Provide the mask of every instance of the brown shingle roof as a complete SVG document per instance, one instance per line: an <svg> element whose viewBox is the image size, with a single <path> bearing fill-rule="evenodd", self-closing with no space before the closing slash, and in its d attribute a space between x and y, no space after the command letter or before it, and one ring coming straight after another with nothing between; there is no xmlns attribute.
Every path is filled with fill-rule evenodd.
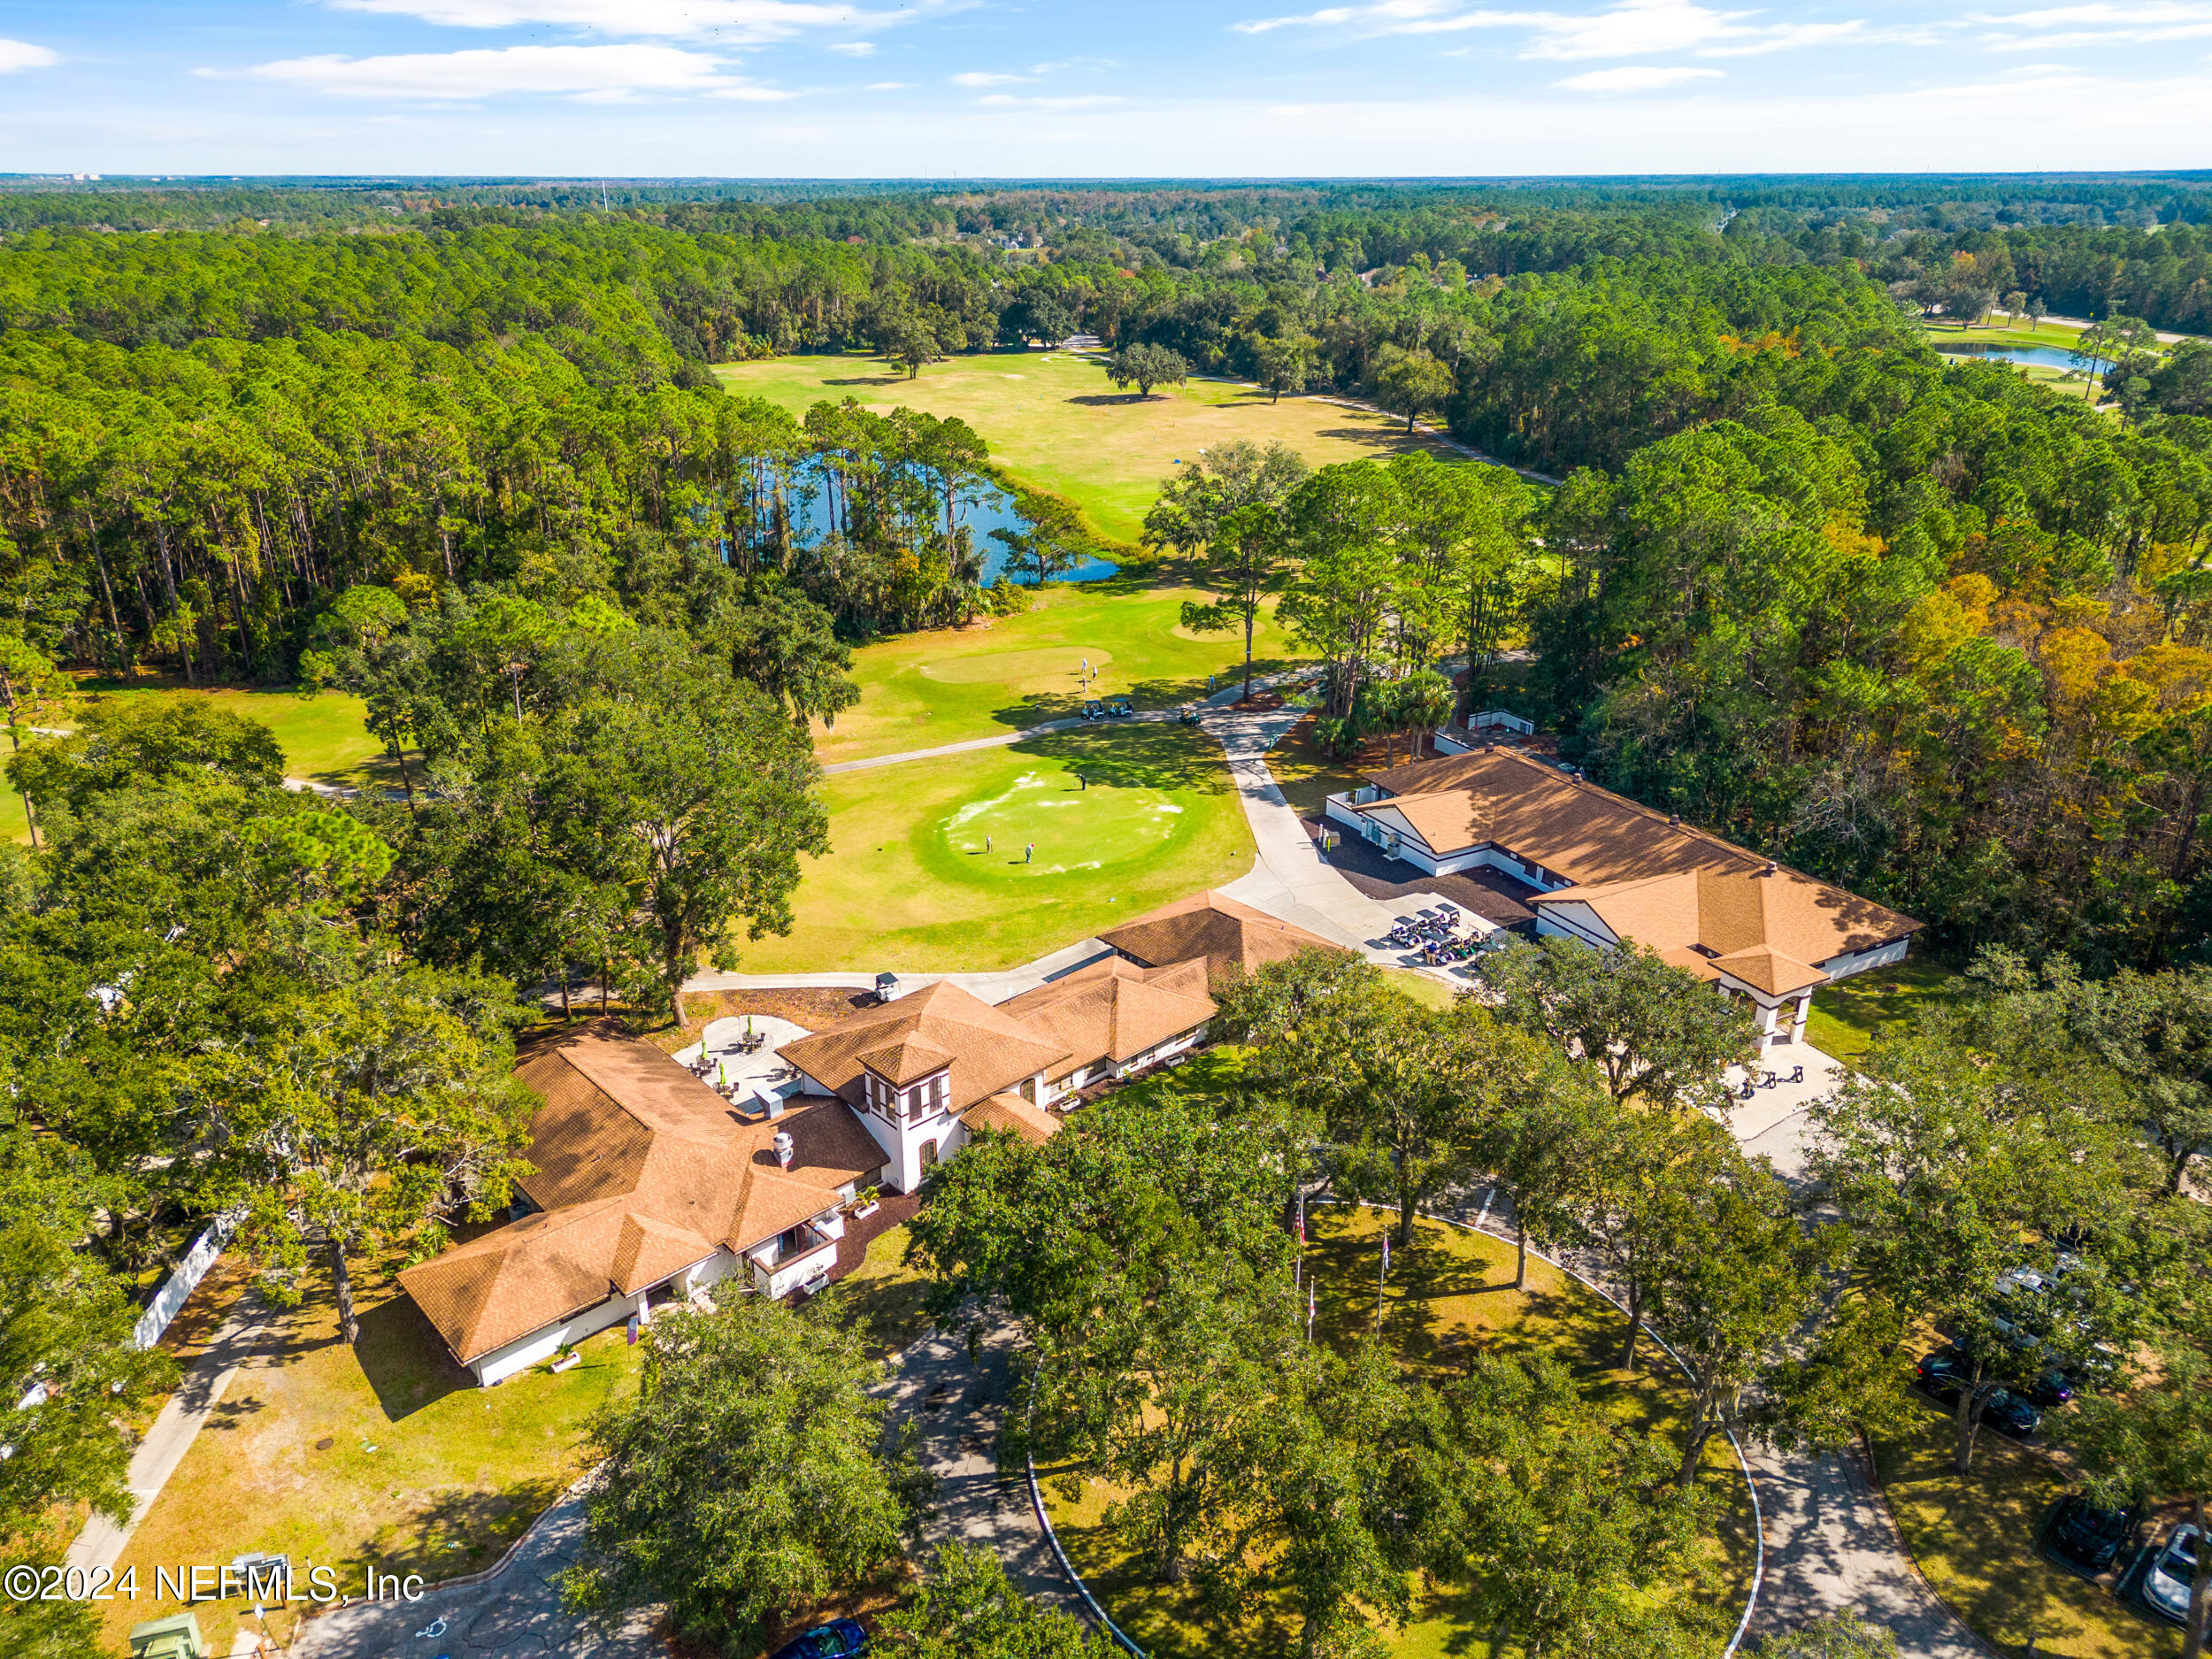
<svg viewBox="0 0 2212 1659"><path fill-rule="evenodd" d="M1664 952L1677 945L1701 944L1723 956L1762 945L1812 965L1907 935L1922 926L1912 918L1769 861L1717 836L1671 822L1663 815L1515 750L1503 748L1409 764L1369 775L1392 796L1356 809L1368 815L1394 809L1438 856L1492 844L1531 860L1575 886L1533 901L1578 899L1613 906L1601 911L1616 933Z"/></svg>
<svg viewBox="0 0 2212 1659"><path fill-rule="evenodd" d="M1896 939L1919 926L1909 918L1795 872L1762 864L1751 870L1712 870L1563 889L1532 898L1534 906L1585 903L1617 937L1633 941L1708 978L1717 971L1778 997L1826 981L1828 976L1817 964Z"/></svg>
<svg viewBox="0 0 2212 1659"><path fill-rule="evenodd" d="M541 1210L401 1273L401 1283L465 1363L615 1294L633 1294L703 1260L723 1247L740 1252L837 1204L839 1188L871 1179L886 1160L876 1141L841 1102L800 1108L774 1119L746 1123L714 1091L653 1046L588 1029L539 1045L517 1072L545 1102L532 1125L529 1174L517 1184ZM779 1129L790 1134L795 1152L789 1170L780 1167L770 1145Z"/></svg>
<svg viewBox="0 0 2212 1659"><path fill-rule="evenodd" d="M1055 1079L1103 1060L1119 1064L1204 1023L1217 1010L1207 992L1207 964L1199 958L1157 967L1141 967L1118 956L1095 962L1000 1004L1000 1009L1069 1050L1070 1056L1048 1074Z"/></svg>
<svg viewBox="0 0 2212 1659"><path fill-rule="evenodd" d="M1067 1049L953 984L941 980L887 1005L863 1010L823 1032L781 1045L780 1056L825 1087L842 1094L856 1084L863 1064L879 1055L901 1053L902 1045L922 1043L950 1057L948 1106L956 1114L993 1094L1052 1068L1069 1057Z"/></svg>
<svg viewBox="0 0 2212 1659"><path fill-rule="evenodd" d="M1396 797L1355 809L1370 814L1381 805L1404 812L1435 853L1448 854L1490 843L1510 849L1578 886L1618 881L1715 867L1755 869L1765 860L1718 837L1669 823L1665 816L1592 784L1577 782L1557 768L1513 749L1502 748L1416 763L1370 774L1371 780Z"/></svg>
<svg viewBox="0 0 2212 1659"><path fill-rule="evenodd" d="M1209 890L1171 903L1098 935L1102 941L1143 965L1158 966L1204 957L1210 984L1218 985L1234 971L1253 972L1271 962L1287 960L1307 948L1342 952L1344 948L1218 893Z"/></svg>
<svg viewBox="0 0 2212 1659"><path fill-rule="evenodd" d="M962 1122L972 1131L1004 1129L1033 1144L1041 1144L1060 1130L1062 1122L1049 1111L1011 1094L995 1094L972 1107L962 1117Z"/></svg>

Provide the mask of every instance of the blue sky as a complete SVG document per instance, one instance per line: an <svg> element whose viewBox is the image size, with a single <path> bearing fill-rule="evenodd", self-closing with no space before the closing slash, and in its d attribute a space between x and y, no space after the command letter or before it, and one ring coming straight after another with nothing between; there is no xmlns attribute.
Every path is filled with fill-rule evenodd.
<svg viewBox="0 0 2212 1659"><path fill-rule="evenodd" d="M1516 0L1389 0L1313 6L1300 0L864 0L850 5L809 0L0 0L0 170L19 172L1063 177L2127 168L2212 166L2212 0L1557 0L1520 10Z"/></svg>

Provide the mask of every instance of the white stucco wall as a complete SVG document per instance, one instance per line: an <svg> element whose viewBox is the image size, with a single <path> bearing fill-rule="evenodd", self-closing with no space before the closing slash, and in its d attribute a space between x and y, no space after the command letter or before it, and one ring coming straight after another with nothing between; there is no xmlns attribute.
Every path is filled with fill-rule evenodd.
<svg viewBox="0 0 2212 1659"><path fill-rule="evenodd" d="M1875 967L1888 965L1906 958L1910 942L1909 936L1862 952L1836 957L1817 964L1834 980Z"/></svg>
<svg viewBox="0 0 2212 1659"><path fill-rule="evenodd" d="M623 1323L642 1305L652 1286L627 1296L612 1296L469 1363L468 1368L481 1386L491 1386L518 1372L551 1359L562 1348L608 1327ZM739 1257L723 1248L674 1279L680 1294L718 1281L739 1268Z"/></svg>

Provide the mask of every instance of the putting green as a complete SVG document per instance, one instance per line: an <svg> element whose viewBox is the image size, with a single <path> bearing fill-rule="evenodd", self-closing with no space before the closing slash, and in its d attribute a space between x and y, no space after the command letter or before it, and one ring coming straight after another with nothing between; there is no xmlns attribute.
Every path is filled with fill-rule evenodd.
<svg viewBox="0 0 2212 1659"><path fill-rule="evenodd" d="M737 941L742 971L984 971L1016 965L1173 899L1236 879L1252 868L1254 845L1217 744L1196 728L1164 723L1112 722L1031 739L1010 747L833 775L823 783L833 850L821 859L803 858L789 935ZM1035 841L1034 860L1023 863L1024 848Z"/></svg>
<svg viewBox="0 0 2212 1659"><path fill-rule="evenodd" d="M1119 864L1149 856L1172 842L1187 809L1165 792L1135 784L1087 786L1086 772L1053 766L1025 770L1002 790L964 804L942 821L940 832L945 849L964 861L972 861L968 873L977 879L1034 879Z"/></svg>

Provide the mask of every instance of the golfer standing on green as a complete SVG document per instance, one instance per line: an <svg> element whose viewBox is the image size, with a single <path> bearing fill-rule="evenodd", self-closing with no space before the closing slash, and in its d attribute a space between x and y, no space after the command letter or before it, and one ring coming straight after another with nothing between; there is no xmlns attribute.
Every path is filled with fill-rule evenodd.
<svg viewBox="0 0 2212 1659"><path fill-rule="evenodd" d="M1033 862L1033 841L1025 844L1025 864Z"/></svg>

